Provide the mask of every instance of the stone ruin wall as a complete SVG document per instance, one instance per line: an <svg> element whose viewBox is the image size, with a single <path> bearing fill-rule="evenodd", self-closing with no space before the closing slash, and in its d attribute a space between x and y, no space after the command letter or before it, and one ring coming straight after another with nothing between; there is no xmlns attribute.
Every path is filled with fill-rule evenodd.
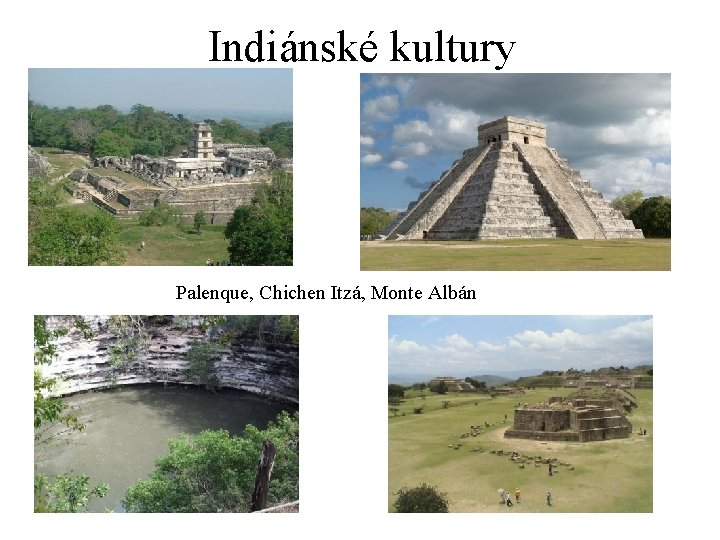
<svg viewBox="0 0 720 540"><path fill-rule="evenodd" d="M28 175L29 179L47 174L52 168L52 166L48 160L28 144Z"/></svg>
<svg viewBox="0 0 720 540"><path fill-rule="evenodd" d="M166 384L193 385L199 383L188 376L188 363L185 357L192 343L205 337L205 332L198 327L178 329L169 325L150 325L146 328L152 337L135 362L120 371L113 370L109 350L117 340L116 335L108 329L108 316L85 316L85 320L94 332L90 339L85 339L79 330L73 329L66 335L57 339L57 358L49 365L43 367L43 375L51 377L58 377L63 380L55 392L60 395L136 384ZM298 376L299 356L298 347L289 345L275 346L260 346L254 343L243 341L230 344L215 365L221 387L237 389L298 403ZM48 317L48 328L69 327L71 323L69 318L64 316Z"/></svg>
<svg viewBox="0 0 720 540"><path fill-rule="evenodd" d="M513 427L505 431L505 438L530 439L544 441L562 441L587 442L629 437L632 432L632 425L623 414L611 407L603 400L579 400L573 407L559 408L562 406L550 407L527 406L515 410Z"/></svg>

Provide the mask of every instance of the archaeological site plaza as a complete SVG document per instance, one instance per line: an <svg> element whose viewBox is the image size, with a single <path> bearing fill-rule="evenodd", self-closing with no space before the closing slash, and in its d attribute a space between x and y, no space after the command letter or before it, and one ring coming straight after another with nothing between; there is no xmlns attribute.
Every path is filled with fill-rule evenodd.
<svg viewBox="0 0 720 540"><path fill-rule="evenodd" d="M211 223L222 224L228 221L237 207L250 202L257 187L271 180L273 169L292 171L292 159L277 159L272 149L264 146L213 143L211 126L203 122L195 123L188 149L182 156L153 158L139 154L128 158L108 156L94 158L93 168L76 170L69 176L73 181L72 196L89 201L120 218L137 217L143 209L165 202L176 208L181 216L192 219L196 212L203 211Z"/></svg>
<svg viewBox="0 0 720 540"><path fill-rule="evenodd" d="M507 116L478 127L478 145L463 152L462 156L385 229L383 236L388 239L468 240L482 239L537 238L611 239L643 238L642 230L637 229L606 201L600 192L596 190L552 148L546 146L546 126L539 122Z"/></svg>

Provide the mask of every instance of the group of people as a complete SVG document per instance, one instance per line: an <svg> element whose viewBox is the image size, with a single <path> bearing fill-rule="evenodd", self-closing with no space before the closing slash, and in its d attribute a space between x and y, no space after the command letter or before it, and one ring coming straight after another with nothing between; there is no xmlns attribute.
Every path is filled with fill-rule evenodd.
<svg viewBox="0 0 720 540"><path fill-rule="evenodd" d="M500 490L501 499L501 503L509 507L513 506L513 503L511 499L511 493L503 489ZM520 491L517 487L514 494L515 496L515 503L518 504L520 503Z"/></svg>
<svg viewBox="0 0 720 540"><path fill-rule="evenodd" d="M508 507L512 507L513 505L511 492L503 489L499 489L501 500L500 502ZM521 493L519 488L516 488L514 493L515 499L515 504L519 504L521 501ZM548 506L552 506L552 495L549 489L546 494L546 501Z"/></svg>

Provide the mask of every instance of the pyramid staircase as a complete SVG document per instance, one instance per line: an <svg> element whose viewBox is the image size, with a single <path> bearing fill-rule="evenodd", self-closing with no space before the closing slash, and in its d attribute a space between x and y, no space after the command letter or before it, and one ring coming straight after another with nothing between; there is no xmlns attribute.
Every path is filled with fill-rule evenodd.
<svg viewBox="0 0 720 540"><path fill-rule="evenodd" d="M643 238L642 232L609 205L608 201L563 160L558 157L554 149L541 145L525 145L503 140L466 150L459 160L412 203L386 229L384 234L389 239L473 240L479 239L530 238L548 238L559 237L583 239L628 238Z"/></svg>
<svg viewBox="0 0 720 540"><path fill-rule="evenodd" d="M558 229L565 226L553 218L524 170L512 143L503 141L488 145L489 150L482 164L474 171L470 180L427 235L432 239L462 239L471 240L481 238L549 238L559 236Z"/></svg>

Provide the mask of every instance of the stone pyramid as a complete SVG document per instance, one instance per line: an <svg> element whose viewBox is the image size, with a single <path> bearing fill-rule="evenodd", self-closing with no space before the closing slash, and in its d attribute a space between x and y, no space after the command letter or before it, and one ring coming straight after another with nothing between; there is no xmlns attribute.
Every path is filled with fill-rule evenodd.
<svg viewBox="0 0 720 540"><path fill-rule="evenodd" d="M551 148L546 146L546 127L543 123L507 116L478 127L478 146L468 150L402 213L387 228L384 235L390 239L455 239L546 238L558 237L584 239L644 238L642 232L616 210L574 169Z"/></svg>

